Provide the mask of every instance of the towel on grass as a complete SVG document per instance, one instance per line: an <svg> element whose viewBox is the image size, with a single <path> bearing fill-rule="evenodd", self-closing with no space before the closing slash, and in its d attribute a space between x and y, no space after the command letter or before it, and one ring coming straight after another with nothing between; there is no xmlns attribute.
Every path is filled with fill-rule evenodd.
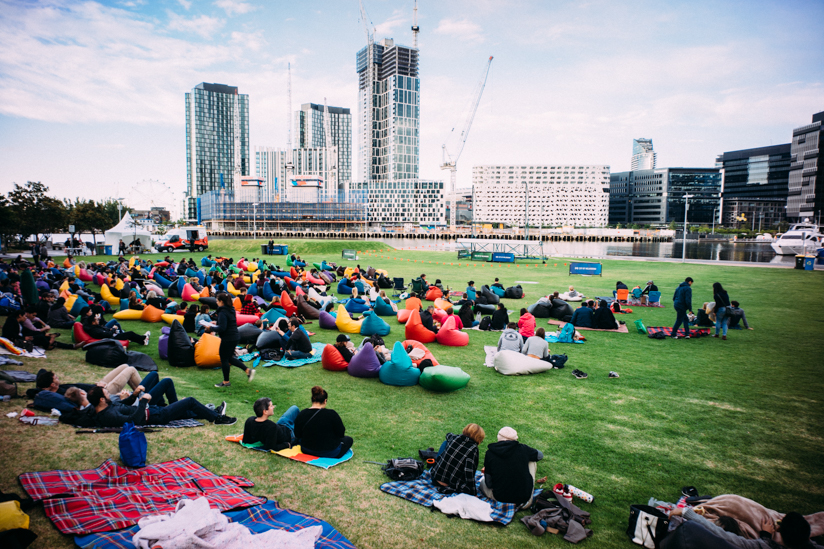
<svg viewBox="0 0 824 549"><path fill-rule="evenodd" d="M240 443L241 446L250 449L279 455L283 457L325 469L335 466L350 460L353 456L353 452L350 448L341 458L324 458L303 453L299 445L276 452L261 447L261 443L249 444L242 443L243 434L224 437L227 441Z"/></svg>
<svg viewBox="0 0 824 549"><path fill-rule="evenodd" d="M628 333L627 325L623 324L619 324L619 329L598 329L582 327L575 327L576 330L587 331L597 331L619 333ZM562 327L567 323L554 319L549 319L548 324Z"/></svg>
<svg viewBox="0 0 824 549"><path fill-rule="evenodd" d="M558 340L557 332L552 332L547 334L546 334L545 338L548 343L567 343L582 344L586 341L576 340L569 342L563 342Z"/></svg>
<svg viewBox="0 0 824 549"><path fill-rule="evenodd" d="M171 420L168 424L158 425L135 426L136 430L152 429L175 428L186 428L201 427L205 424L195 419L182 419L178 420ZM116 433L121 431L122 427L98 428L91 429L84 427L75 425L74 428L88 432L104 433L109 432Z"/></svg>
<svg viewBox="0 0 824 549"><path fill-rule="evenodd" d="M432 507L436 501L455 496L446 496L438 492L436 487L432 483L430 471L425 471L420 478L410 481L398 481L385 483L379 488L384 492L394 495L426 507ZM465 496L478 500L489 505L491 509L488 522L496 522L506 526L511 522L518 507L516 504L493 501L483 496L480 487L480 482L484 475L480 471L476 471L475 476L476 488L479 496L475 497L461 494ZM458 507L463 508L465 513L471 512L467 506L461 505L461 501L457 500L448 504L442 503L438 506L457 511ZM541 490L534 490L534 495L540 494ZM480 506L474 505L471 507L480 510Z"/></svg>
<svg viewBox="0 0 824 549"><path fill-rule="evenodd" d="M709 336L711 332L711 328L698 328L692 327L690 330L690 337L696 337ZM672 335L672 327L648 327L647 330L648 335L652 335L659 332L664 333L667 337ZM684 329L679 329L679 335L686 335Z"/></svg>
<svg viewBox="0 0 824 549"><path fill-rule="evenodd" d="M279 361L269 361L259 365L266 368L276 365L288 368L294 368L305 365L320 362L323 350L326 345L325 343L316 342L312 344L313 349L316 351L314 355L307 358L292 360L285 357Z"/></svg>

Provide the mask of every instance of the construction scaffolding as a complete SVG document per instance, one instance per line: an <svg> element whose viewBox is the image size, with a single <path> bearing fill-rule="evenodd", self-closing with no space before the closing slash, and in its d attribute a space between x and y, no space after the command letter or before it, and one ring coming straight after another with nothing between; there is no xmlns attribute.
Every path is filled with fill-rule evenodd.
<svg viewBox="0 0 824 549"><path fill-rule="evenodd" d="M250 187L234 191L228 190L212 191L197 198L198 222L214 233L255 233L297 228L310 231L331 231L360 232L365 229L368 218L368 204L366 191L343 191L333 190L328 192L323 189L306 189L311 195L312 201L286 201L284 196L261 187Z"/></svg>

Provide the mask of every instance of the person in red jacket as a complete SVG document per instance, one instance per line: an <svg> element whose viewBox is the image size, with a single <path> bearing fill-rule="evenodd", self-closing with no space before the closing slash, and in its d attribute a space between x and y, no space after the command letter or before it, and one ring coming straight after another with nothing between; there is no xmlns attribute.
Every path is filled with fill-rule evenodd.
<svg viewBox="0 0 824 549"><path fill-rule="evenodd" d="M518 326L519 332L524 342L530 337L535 336L536 321L534 316L528 312L526 308L522 308L520 311L520 317L518 321Z"/></svg>

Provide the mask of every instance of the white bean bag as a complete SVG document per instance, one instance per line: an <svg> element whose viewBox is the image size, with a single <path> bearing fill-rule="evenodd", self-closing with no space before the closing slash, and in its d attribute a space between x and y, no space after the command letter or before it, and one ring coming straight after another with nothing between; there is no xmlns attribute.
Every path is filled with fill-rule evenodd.
<svg viewBox="0 0 824 549"><path fill-rule="evenodd" d="M570 297L569 295L569 291L559 295L560 299L561 299L568 302L581 302L586 297L579 293L574 297Z"/></svg>
<svg viewBox="0 0 824 549"><path fill-rule="evenodd" d="M500 373L504 375L524 375L544 372L553 368L552 364L544 361L527 356L515 351L508 350L498 351L495 356L494 361L494 368Z"/></svg>

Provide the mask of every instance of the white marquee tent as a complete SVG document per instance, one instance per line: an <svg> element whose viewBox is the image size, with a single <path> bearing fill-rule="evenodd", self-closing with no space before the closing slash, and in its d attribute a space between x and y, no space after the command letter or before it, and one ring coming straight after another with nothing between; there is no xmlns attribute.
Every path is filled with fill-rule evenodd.
<svg viewBox="0 0 824 549"><path fill-rule="evenodd" d="M130 214L126 212L118 224L105 232L105 245L111 245L113 253L117 254L120 238L128 245L136 239L140 241L141 245L147 248L152 248L152 240L151 233L133 220Z"/></svg>

